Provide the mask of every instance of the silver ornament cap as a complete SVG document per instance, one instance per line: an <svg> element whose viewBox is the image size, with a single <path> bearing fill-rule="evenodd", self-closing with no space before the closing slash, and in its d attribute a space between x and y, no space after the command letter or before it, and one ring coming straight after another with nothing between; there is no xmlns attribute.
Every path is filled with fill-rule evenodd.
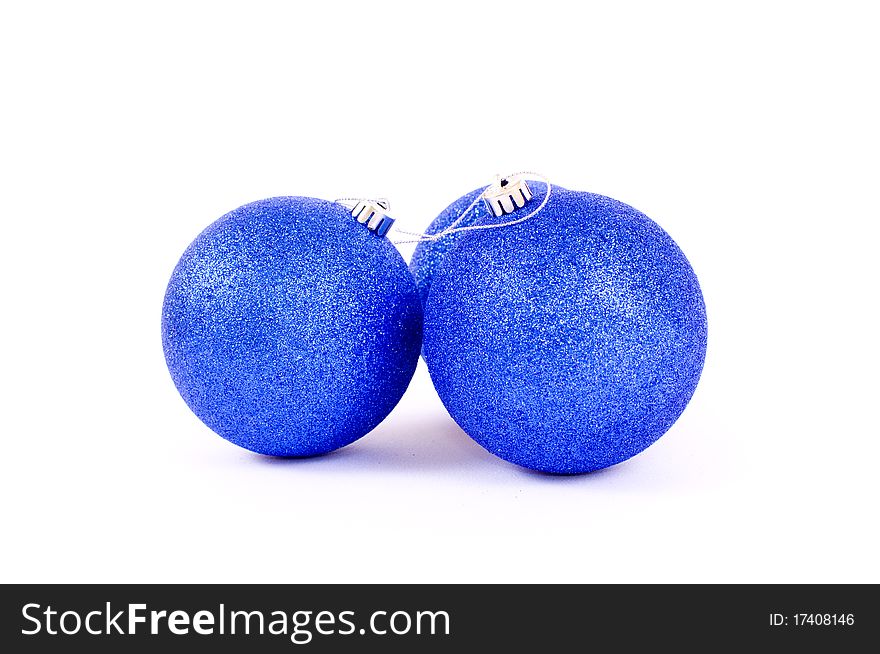
<svg viewBox="0 0 880 654"><path fill-rule="evenodd" d="M380 198L375 200L369 199L364 199L358 200L351 211L351 215L360 223L365 225L369 230L374 232L379 236L384 236L389 230L395 221L386 214L390 209L390 203L388 199L384 198Z"/></svg>
<svg viewBox="0 0 880 654"><path fill-rule="evenodd" d="M512 213L515 209L524 207L533 197L532 193L525 179L520 176L512 176L508 177L496 177L496 181L486 189L483 194L484 202L496 217Z"/></svg>

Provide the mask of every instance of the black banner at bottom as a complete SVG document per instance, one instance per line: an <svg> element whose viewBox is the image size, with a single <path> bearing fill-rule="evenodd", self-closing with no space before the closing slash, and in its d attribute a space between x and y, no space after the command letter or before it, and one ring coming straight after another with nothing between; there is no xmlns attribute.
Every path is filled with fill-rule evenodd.
<svg viewBox="0 0 880 654"><path fill-rule="evenodd" d="M855 651L877 638L879 603L875 585L202 585L7 585L2 587L0 646L7 652L82 650L92 652L113 652L145 649L177 653L207 646L211 652L356 651L364 648L406 652L448 651L463 645L546 651L548 647L588 649L609 644L626 650L647 645L675 646L676 651L712 651L719 645L800 647L800 651Z"/></svg>

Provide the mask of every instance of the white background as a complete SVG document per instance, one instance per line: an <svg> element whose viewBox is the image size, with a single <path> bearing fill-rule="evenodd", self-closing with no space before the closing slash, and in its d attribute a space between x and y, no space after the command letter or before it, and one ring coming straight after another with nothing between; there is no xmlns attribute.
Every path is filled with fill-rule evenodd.
<svg viewBox="0 0 880 654"><path fill-rule="evenodd" d="M2 299L2 416L0 580L35 582L277 581L878 582L877 274L878 226L878 41L871 3L692 3L612 3L543 2L342 3L21 3L0 9L0 167ZM403 228L422 229L449 202L500 173L536 169L565 187L611 195L653 216L679 242L699 275L708 306L710 343L704 376L689 409L664 438L631 461L596 474L563 478L530 473L493 458L456 427L436 397L423 363L401 404L375 432L335 454L313 460L272 460L248 453L216 437L189 412L167 375L160 342L160 309L167 278L186 245L212 220L243 203L274 195L387 195Z"/></svg>

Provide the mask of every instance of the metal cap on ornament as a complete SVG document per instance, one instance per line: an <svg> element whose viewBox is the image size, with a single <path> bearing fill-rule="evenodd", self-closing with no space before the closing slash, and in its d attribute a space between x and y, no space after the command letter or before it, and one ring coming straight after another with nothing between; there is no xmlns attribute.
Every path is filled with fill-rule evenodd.
<svg viewBox="0 0 880 654"><path fill-rule="evenodd" d="M385 236L395 221L386 215L390 208L390 203L388 199L384 198L374 200L368 199L358 200L351 211L351 215L360 223L364 225L379 236Z"/></svg>
<svg viewBox="0 0 880 654"><path fill-rule="evenodd" d="M519 175L509 177L496 177L496 181L483 192L483 199L488 208L493 212L496 217L508 214L526 205L532 198L532 193L525 179Z"/></svg>

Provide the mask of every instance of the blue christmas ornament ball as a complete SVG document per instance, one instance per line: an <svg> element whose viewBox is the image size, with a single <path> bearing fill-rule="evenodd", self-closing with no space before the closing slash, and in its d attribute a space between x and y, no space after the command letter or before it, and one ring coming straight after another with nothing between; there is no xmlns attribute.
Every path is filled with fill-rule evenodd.
<svg viewBox="0 0 880 654"><path fill-rule="evenodd" d="M705 306L698 280L685 255L668 234L644 214L617 200L589 193L571 191L554 185L547 205L537 215L517 225L457 233L453 238L419 244L410 265L425 303L424 354L435 388L452 417L479 444L503 459L531 469L553 473L581 473L612 466L643 451L667 431L685 409L699 382L706 351L707 329ZM496 218L480 202L480 213L461 224L484 224L511 221L538 207L548 187L532 182L533 200L512 214ZM474 191L452 204L427 231L433 234L450 224L480 191Z"/></svg>
<svg viewBox="0 0 880 654"><path fill-rule="evenodd" d="M176 387L192 411L217 434L241 447L267 455L306 456L325 453L351 443L376 427L400 400L414 372L422 341L422 310L414 282L401 256L391 243L360 224L339 204L306 197L278 197L248 204L226 214L203 231L184 252L171 277L163 303L162 336L166 362Z"/></svg>

